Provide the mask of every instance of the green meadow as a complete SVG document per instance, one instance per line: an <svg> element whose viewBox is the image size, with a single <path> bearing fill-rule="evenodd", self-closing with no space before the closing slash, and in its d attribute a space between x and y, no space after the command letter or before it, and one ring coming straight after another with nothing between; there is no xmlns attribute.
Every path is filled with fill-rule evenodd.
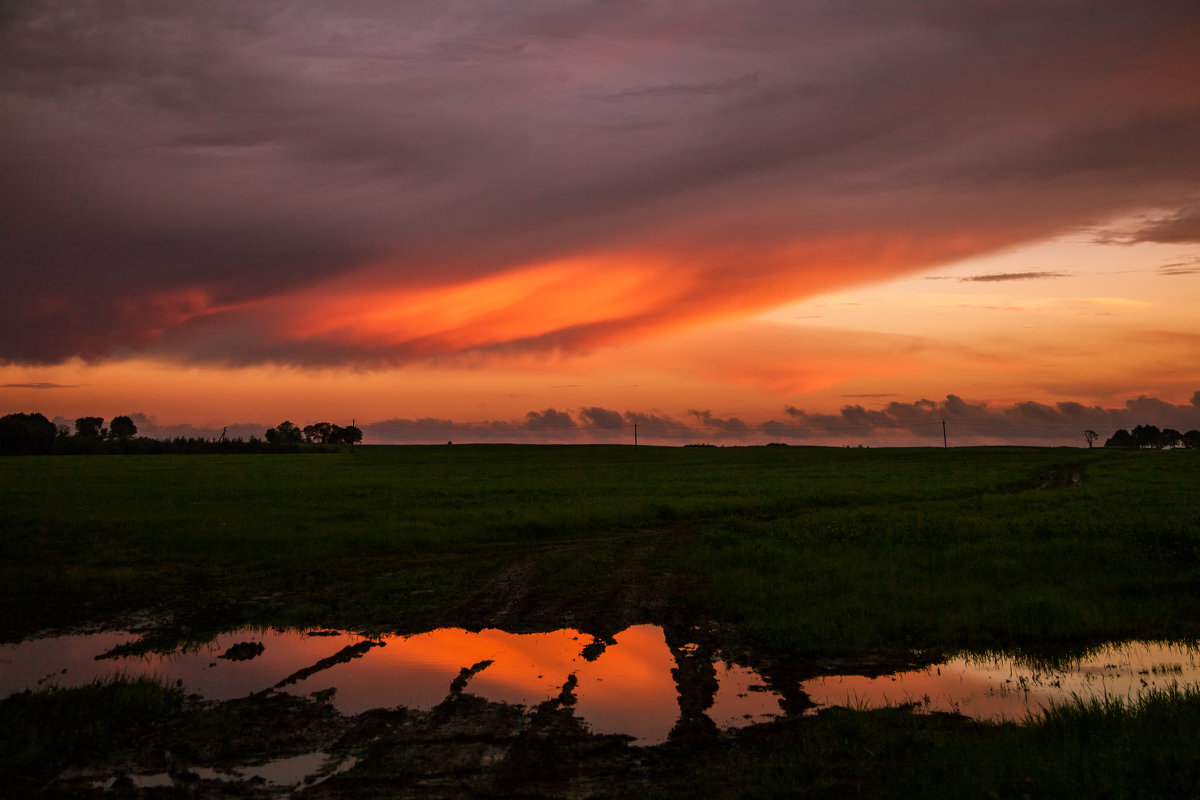
<svg viewBox="0 0 1200 800"><path fill-rule="evenodd" d="M458 445L430 447L358 447L334 453L271 455L41 456L0 458L0 637L5 641L140 618L156 619L164 641L196 640L239 625L314 626L403 634L439 626L484 627L501 623L529 630L571 627L602 635L642 622L695 621L718 629L722 648L778 664L811 664L826 659L893 661L992 649L1060 659L1110 640L1200 638L1200 457L1192 450L1144 451L1028 448L882 449ZM984 724L899 711L839 711L789 720L728 747L707 744L701 770L686 768L688 753L652 783L652 792L681 797L702 787L727 796L842 795L1048 796L1157 796L1174 794L1200 771L1191 745L1200 733L1200 697L1176 692L1132 704L1079 703L1030 726ZM6 770L37 771L60 734L88 753L65 696L103 706L123 691L154 700L122 704L121 724L183 724L195 713L175 698L121 685L28 695L0 703L9 730L23 742L50 742L3 765Z"/></svg>

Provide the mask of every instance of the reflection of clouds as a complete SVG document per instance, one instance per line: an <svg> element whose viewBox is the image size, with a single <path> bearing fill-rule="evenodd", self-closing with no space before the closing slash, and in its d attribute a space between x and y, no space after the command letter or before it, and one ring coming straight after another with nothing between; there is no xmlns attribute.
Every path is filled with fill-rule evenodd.
<svg viewBox="0 0 1200 800"><path fill-rule="evenodd" d="M1019 721L1054 704L1070 703L1076 695L1085 700L1096 697L1133 701L1148 690L1200 685L1200 649L1157 642L1129 642L1098 648L1084 658L1060 668L1031 664L1003 656L964 656L924 669L871 678L849 675L823 677L805 682L801 687L818 706L841 705L870 708L913 702L924 711L956 711L977 719Z"/></svg>
<svg viewBox="0 0 1200 800"><path fill-rule="evenodd" d="M340 712L353 715L377 708L403 707L427 711L445 700L460 670L486 660L494 662L469 678L464 692L495 702L533 706L557 697L571 674L577 677L575 714L594 732L630 735L641 745L665 741L679 714L677 691L671 671L675 664L661 627L641 624L619 632L594 662L583 660L582 651L594 639L571 629L519 635L491 628L473 632L457 629L441 629L408 636L386 636L359 657L327 667L282 689L299 697L335 688L331 701ZM226 633L201 646L171 653L98 660L94 656L137 638L129 634L115 633L37 639L13 645L0 645L0 694L36 689L48 675L52 684L70 688L115 675L154 677L170 684L180 680L184 689L212 700L228 700L261 691L363 639L355 635L309 636L302 632L247 629ZM736 695L761 682L761 677L743 667L720 670L716 723L729 726L745 724L744 713L759 720L770 711L773 695L757 692L751 702ZM217 657L231 646L247 640L264 644L263 654L242 662Z"/></svg>
<svg viewBox="0 0 1200 800"><path fill-rule="evenodd" d="M665 740L679 715L676 686L670 671L675 665L661 628L649 625L630 627L615 636L616 644L608 646L596 661L580 663L576 672L579 682L575 692L578 701L576 711L594 733L620 733L635 736L641 743L657 743Z"/></svg>
<svg viewBox="0 0 1200 800"><path fill-rule="evenodd" d="M765 687L761 675L745 667L718 661L716 665L716 675L719 685L713 704L706 714L719 728L738 727L751 723L767 721L782 713L779 695Z"/></svg>

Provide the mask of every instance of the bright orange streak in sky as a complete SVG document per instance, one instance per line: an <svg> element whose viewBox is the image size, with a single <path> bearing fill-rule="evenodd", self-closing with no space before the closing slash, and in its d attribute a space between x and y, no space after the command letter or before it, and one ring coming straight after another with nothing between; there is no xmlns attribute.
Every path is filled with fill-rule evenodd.
<svg viewBox="0 0 1200 800"><path fill-rule="evenodd" d="M688 280L680 275L665 280L658 265L631 258L598 260L583 258L526 267L457 284L427 288L369 290L338 288L332 301L324 289L304 301L310 308L288 323L285 336L300 338L330 338L346 343L388 345L418 341L421 351L436 354L534 337L559 329L642 315L688 288Z"/></svg>
<svg viewBox="0 0 1200 800"><path fill-rule="evenodd" d="M672 252L620 253L577 257L519 267L503 273L437 286L399 287L385 265L342 280L262 303L261 324L278 326L271 334L281 342L328 342L357 347L403 347L411 357L447 357L465 351L566 334L567 339L555 339L556 347L576 351L733 319L833 288L868 282L934 261L944 261L986 246L975 236L948 236L935 240L894 234L868 241L834 236L793 242L781 247L748 246L734 251L703 251L685 248Z"/></svg>

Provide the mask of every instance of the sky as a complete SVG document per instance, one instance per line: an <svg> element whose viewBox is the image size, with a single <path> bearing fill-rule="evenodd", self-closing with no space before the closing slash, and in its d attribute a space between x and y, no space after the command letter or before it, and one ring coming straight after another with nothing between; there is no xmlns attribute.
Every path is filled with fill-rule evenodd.
<svg viewBox="0 0 1200 800"><path fill-rule="evenodd" d="M147 435L257 434L283 420L359 425L369 441L633 441L680 443L942 444L942 420L953 443L1084 444L1082 432L1146 424L1200 429L1200 5L1191 0L932 0L916 3L815 0L411 0L407 2L26 2L0 5L0 412L40 412L68 425L77 416L130 414Z"/></svg>

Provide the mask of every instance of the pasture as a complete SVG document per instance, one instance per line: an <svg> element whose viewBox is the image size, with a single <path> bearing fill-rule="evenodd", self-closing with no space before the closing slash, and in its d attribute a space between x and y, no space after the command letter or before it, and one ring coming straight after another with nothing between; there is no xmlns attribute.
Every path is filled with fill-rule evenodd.
<svg viewBox="0 0 1200 800"><path fill-rule="evenodd" d="M1200 461L1195 452L1020 448L884 449L457 445L432 447L362 447L324 454L11 457L0 459L0 638L11 643L39 634L137 626L150 632L144 643L172 647L244 625L338 629L373 634L408 634L446 627L546 631L569 627L602 639L635 624L654 623L669 631L697 631L705 646L757 669L778 687L791 687L789 716L735 736L687 737L625 757L566 736L569 753L538 739L559 766L533 780L520 777L540 751L509 747L500 767L429 789L338 721L346 747L360 747L363 764L310 792L452 796L493 791L531 796L712 793L746 795L938 794L1078 794L1115 786L1114 795L1169 793L1200 770L1187 745L1200 730L1200 699L1188 692L1151 696L1138 706L1082 702L1030 726L978 724L960 718L850 709L805 716L794 688L800 678L848 668L880 673L962 652L1001 650L1031 659L1063 660L1109 640L1200 638ZM229 704L195 704L166 687L120 684L15 696L0 704L11 745L1 770L26 776L21 784L33 794L67 767L133 758L150 739L202 754L239 711ZM115 752L96 716L139 733ZM263 714L312 721L315 710L289 706Z"/></svg>

